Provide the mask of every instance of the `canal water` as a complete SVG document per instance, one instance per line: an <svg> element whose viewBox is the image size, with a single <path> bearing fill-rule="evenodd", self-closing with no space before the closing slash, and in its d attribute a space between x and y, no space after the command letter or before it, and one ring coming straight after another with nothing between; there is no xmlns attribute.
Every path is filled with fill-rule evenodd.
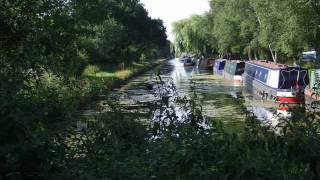
<svg viewBox="0 0 320 180"><path fill-rule="evenodd" d="M166 62L160 66L149 71L137 77L132 79L125 84L118 88L113 90L112 94L118 97L121 106L142 111L142 109L139 109L139 104L151 102L155 100L154 89L158 81L156 80L157 74L161 74L162 81L167 82L172 82L176 89L176 93L180 96L185 96L191 98L195 92L197 95L197 102L202 105L203 113L207 118L223 122L226 129L234 132L239 131L243 128L245 118L247 111L254 113L260 120L272 125L277 125L277 104L269 101L264 101L249 94L243 93L243 87L236 84L232 81L226 80L219 76L215 76L212 71L202 71L195 67L184 67L182 63L177 59L173 59ZM84 113L88 116L97 113L92 108ZM103 101L97 103L103 104Z"/></svg>

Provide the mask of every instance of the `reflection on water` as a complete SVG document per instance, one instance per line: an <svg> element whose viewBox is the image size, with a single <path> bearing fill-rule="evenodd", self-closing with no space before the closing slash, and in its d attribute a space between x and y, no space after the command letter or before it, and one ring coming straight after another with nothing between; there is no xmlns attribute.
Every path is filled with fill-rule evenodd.
<svg viewBox="0 0 320 180"><path fill-rule="evenodd" d="M225 124L227 130L238 131L243 127L245 116L245 111L251 111L261 120L275 126L279 118L286 117L290 117L290 113L278 109L278 105L276 103L269 101L261 101L261 99L254 98L252 95L243 93L243 88L240 86L235 86L233 82L224 79L219 76L213 75L212 71L201 71L192 66L186 67L177 59L174 59L167 62L159 67L149 71L138 77L131 80L125 85L117 89L113 89L113 94L119 97L121 106L125 107L130 110L143 111L143 107L140 107L141 102L146 103L154 101L157 97L155 95L155 90L159 84L156 75L160 70L161 78L164 82L172 81L176 89L176 93L180 96L185 96L190 97L195 92L197 95L198 103L202 105L204 115L209 119L213 119L221 121ZM94 111L87 111L88 115ZM245 103L245 108L241 105Z"/></svg>
<svg viewBox="0 0 320 180"><path fill-rule="evenodd" d="M251 95L247 95L243 98L245 98L245 107L246 105L248 111L253 113L257 118L257 119L261 120L264 124L269 125L272 127L276 127L278 124L280 119L285 118L289 118L292 116L292 112L288 111L279 110L279 106L277 103L270 101L264 101L255 97Z"/></svg>

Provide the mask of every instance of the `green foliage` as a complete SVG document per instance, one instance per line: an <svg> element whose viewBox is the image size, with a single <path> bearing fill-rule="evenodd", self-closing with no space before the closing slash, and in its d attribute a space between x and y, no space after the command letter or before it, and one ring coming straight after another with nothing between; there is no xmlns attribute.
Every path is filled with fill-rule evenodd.
<svg viewBox="0 0 320 180"><path fill-rule="evenodd" d="M44 1L30 0L2 0L0 4L0 121L0 179L45 179L55 177L59 179L68 179L69 175L57 176L66 164L67 150L63 140L75 124L77 111L91 98L102 94L118 81L109 79L84 77L98 72L100 68L89 64L97 61L103 67L112 65L116 67L120 64L130 65L138 61L143 53L150 59L165 57L170 54L166 51L169 47L162 21L157 19L151 19L141 3L136 0L96 0L92 1L72 0L48 0ZM122 72L121 76L128 78L128 72ZM139 68L133 68L134 72L143 68L139 66Z"/></svg>
<svg viewBox="0 0 320 180"><path fill-rule="evenodd" d="M100 70L100 68L98 66L94 65L88 65L84 70L83 75L86 76L95 76Z"/></svg>
<svg viewBox="0 0 320 180"><path fill-rule="evenodd" d="M292 58L297 58L298 54L305 50L308 50L312 48L319 49L319 11L315 8L319 7L319 3L312 1L307 1L299 0L295 1L287 0L283 1L271 0L230 0L226 1L220 0L212 0L210 3L211 8L209 12L201 16L194 16L187 19L174 23L174 30L176 37L175 43L177 51L189 53L203 54L203 47L209 45L210 52L217 52L222 56L232 53L240 53L248 57L245 59L261 58L259 59L272 57L275 62L281 58L285 60Z"/></svg>
<svg viewBox="0 0 320 180"><path fill-rule="evenodd" d="M111 64L130 63L138 61L142 53L148 54L149 51L154 50L158 51L167 46L166 39L165 28L162 21L157 19L151 19L142 5L136 0L125 0L117 1L111 0L96 1L89 3L83 0L72 2L74 10L76 13L77 27L79 27L81 32L83 32L80 38L80 47L84 48L88 53L91 63L107 63ZM152 56L151 58L157 58L160 56L166 56L169 54L161 54L156 57Z"/></svg>
<svg viewBox="0 0 320 180"><path fill-rule="evenodd" d="M94 121L84 121L76 115L79 108L93 96L107 95L106 89L114 83L127 78L130 74L139 72L144 67L151 67L152 64L135 65L134 61L149 59L167 55L170 50L162 21L150 18L138 0L73 0L69 1L61 0L38 1L34 0L3 0L0 5L0 179L97 179L102 178L121 179L316 179L319 175L319 122L312 116L307 118L295 117L286 123L280 136L270 128L261 126L254 117L248 116L245 133L228 134L220 123L203 118L200 105L196 103L196 94L190 99L176 96L173 84L157 83L165 94L158 94L155 102L140 105L149 111L136 112L121 106L117 99L111 98ZM178 24L175 32L179 34L177 44L180 50L206 55L216 52L249 52L249 49L269 48L267 43L271 43L273 49L287 55L293 54L306 46L315 46L319 40L311 38L319 35L319 29L313 27L319 24L318 8L320 4L316 1L301 1L283 2L277 8L275 1L233 1L227 2L215 0L211 4L222 8L214 8L205 16L195 16ZM87 64L97 62L106 66L132 63L135 68L112 72L100 72L103 68ZM292 38L305 30L301 25L302 21L309 22L305 28L309 31L296 39ZM265 26L258 23L257 13L266 22ZM102 77L81 77L84 70L84 75L98 74ZM270 35L274 29L276 36L271 40L264 37ZM83 129L76 128L81 122L88 126ZM261 6L273 12L267 15ZM279 23L286 23L282 28L276 29ZM269 15L277 21L270 21L266 19ZM287 9L283 12L275 13L280 8ZM237 9L234 3L242 8Z"/></svg>
<svg viewBox="0 0 320 180"><path fill-rule="evenodd" d="M132 111L118 103L118 98L110 96L102 107L96 107L99 112L94 120L84 121L71 115L70 111L82 93L91 91L86 84L90 82L84 82L77 84L78 80L66 85L63 78L46 74L32 92L21 92L16 99L8 99L2 96L2 102L6 102L6 107L2 106L0 117L12 117L1 121L1 128L0 175L4 178L20 179L24 178L39 179L155 179L317 179L320 174L319 168L320 164L319 153L320 148L319 121L315 117L318 113L305 117L296 115L290 120L280 120L280 124L276 132L272 127L263 126L249 112L245 124L245 131L238 133L225 131L224 126L214 119L210 120L202 115L202 108L195 93L189 98L177 96L174 85L170 83L159 82L155 100L151 103L141 104L147 111ZM85 124L84 128L76 127L80 123Z"/></svg>
<svg viewBox="0 0 320 180"><path fill-rule="evenodd" d="M193 15L190 19L186 20L183 20L174 24L175 41L176 49L178 53L182 53L185 52L194 54L207 56L213 53L213 47L215 44L215 40L210 32L210 19L206 16Z"/></svg>
<svg viewBox="0 0 320 180"><path fill-rule="evenodd" d="M87 179L99 179L103 178L118 179L250 179L317 179L320 173L318 168L320 164L318 153L320 149L319 134L319 121L312 116L304 118L297 115L290 120L280 120L279 133L270 127L264 126L248 113L245 124L245 131L241 133L226 133L222 125L213 120L209 121L202 116L201 107L197 102L197 94L190 98L176 96L172 84L163 84L158 87L168 93L158 94L159 100L147 105L150 113L144 115L138 112L128 112L117 103L117 99L111 97L106 104L107 111L102 112L89 126L81 131L70 132L63 141L68 149L64 152L70 155L61 161L66 163L60 169L62 174L67 174L74 178ZM144 121L143 117L148 117L150 121Z"/></svg>

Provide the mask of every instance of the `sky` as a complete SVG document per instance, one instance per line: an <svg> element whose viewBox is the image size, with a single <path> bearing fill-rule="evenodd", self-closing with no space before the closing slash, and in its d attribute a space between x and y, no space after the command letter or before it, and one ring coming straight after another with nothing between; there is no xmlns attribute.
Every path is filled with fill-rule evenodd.
<svg viewBox="0 0 320 180"><path fill-rule="evenodd" d="M173 22L188 18L192 15L195 14L202 14L207 11L209 10L209 0L139 0L142 2L152 18L158 18L163 20L164 24L167 28L167 33L169 41L173 41L174 37L172 34L172 24Z"/></svg>

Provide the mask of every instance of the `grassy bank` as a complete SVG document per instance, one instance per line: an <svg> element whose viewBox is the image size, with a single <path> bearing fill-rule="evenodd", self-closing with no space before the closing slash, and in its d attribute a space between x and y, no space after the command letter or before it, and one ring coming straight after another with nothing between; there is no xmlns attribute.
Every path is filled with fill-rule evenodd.
<svg viewBox="0 0 320 180"><path fill-rule="evenodd" d="M131 65L127 67L119 68L105 68L94 65L88 65L84 72L84 77L88 79L90 83L94 86L99 86L97 87L101 90L110 90L124 83L131 78L136 76L154 67L159 65L165 61L164 59L160 59L155 61L150 62L138 63L134 63Z"/></svg>
<svg viewBox="0 0 320 180"><path fill-rule="evenodd" d="M68 112L64 112L71 115L75 113L80 109L86 106L102 96L106 95L114 88L118 87L122 84L126 83L129 79L134 77L159 65L165 61L164 59L161 59L150 62L140 63L134 63L127 67L121 68L111 67L105 67L92 65L88 65L85 70L82 76L77 78L71 78L67 79L53 75L47 73L41 77L41 81L37 87L34 87L34 91L31 93L32 95L22 97L29 99L25 102L31 102L34 104L54 104L58 107L62 107Z"/></svg>

